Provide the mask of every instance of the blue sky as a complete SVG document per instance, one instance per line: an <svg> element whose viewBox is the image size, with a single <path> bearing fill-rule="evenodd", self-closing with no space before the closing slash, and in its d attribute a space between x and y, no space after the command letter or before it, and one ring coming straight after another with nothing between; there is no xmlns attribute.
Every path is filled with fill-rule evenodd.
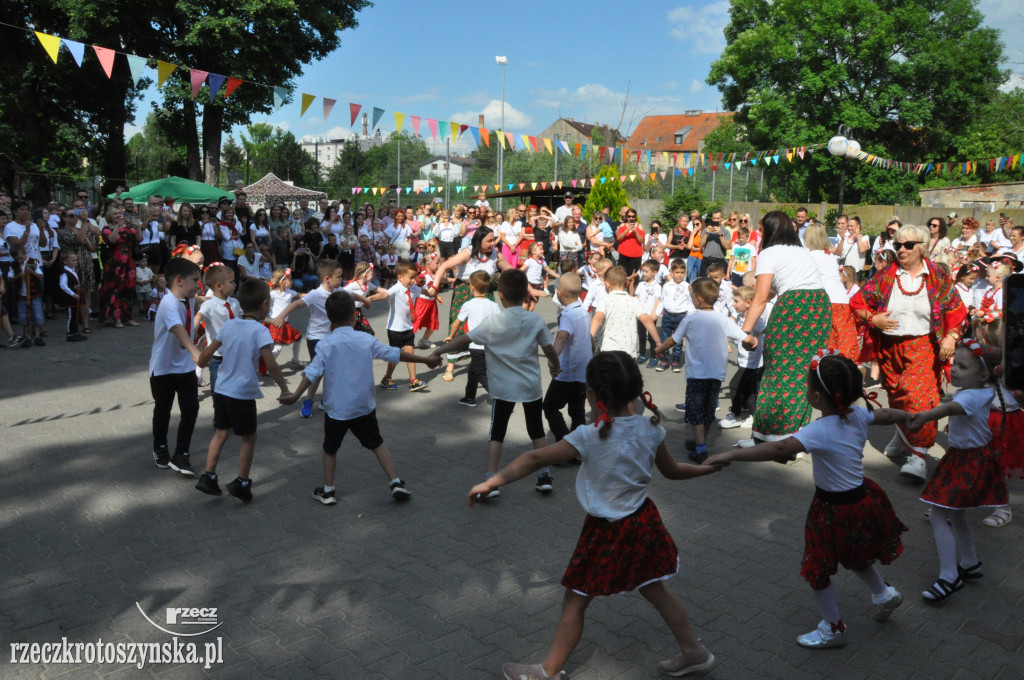
<svg viewBox="0 0 1024 680"><path fill-rule="evenodd" d="M349 102L386 109L379 126L385 134L395 128L394 111L412 115L424 118L420 132L429 140L426 117L475 125L482 111L488 129L499 128L502 72L495 62L496 54L508 57L505 75L505 130L535 136L561 115L591 123L611 124L627 135L643 115L677 113L690 109L721 110L719 91L705 84L710 65L726 45L721 31L728 21L728 0L679 2L653 0L568 2L527 0L503 5L464 0L436 3L378 0L377 4L359 13L359 28L341 33L341 47L322 61L307 66L303 75L295 81L294 100L279 110L252 118L254 123L264 121L289 130L299 137L341 138L360 132L360 121L349 127ZM1024 25L1024 13L1016 0L981 0L979 7L992 27ZM1024 74L1024 53L1018 45L1007 45L1008 68ZM318 96L304 116L300 117L301 92ZM322 115L322 96L338 100L326 122ZM473 140L467 133L455 150L469 151ZM630 95L623 116L627 87Z"/></svg>

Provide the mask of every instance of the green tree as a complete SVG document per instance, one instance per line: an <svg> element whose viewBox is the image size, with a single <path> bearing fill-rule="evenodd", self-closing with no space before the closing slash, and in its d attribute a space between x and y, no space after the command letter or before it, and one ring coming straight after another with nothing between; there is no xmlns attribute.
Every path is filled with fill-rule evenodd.
<svg viewBox="0 0 1024 680"><path fill-rule="evenodd" d="M292 133L262 122L249 125L240 136L241 146L248 159L249 181L253 183L271 171L280 178L292 181L301 186L311 186L315 183L314 160L301 146Z"/></svg>
<svg viewBox="0 0 1024 680"><path fill-rule="evenodd" d="M676 190L664 202L661 209L655 216L667 228L671 228L678 220L680 214L696 210L702 214L709 214L714 211L722 208L722 201L711 201L709 190L704 184L687 180L676 183Z"/></svg>
<svg viewBox="0 0 1024 680"><path fill-rule="evenodd" d="M829 140L841 124L852 127L856 138L869 153L900 160L943 160L949 158L970 122L963 112L988 104L1006 76L999 69L1003 50L996 30L981 27L982 17L973 0L858 0L853 6L846 0L793 0L784 3L767 0L731 0L730 22L725 29L727 47L712 66L707 82L720 88L725 108L736 112L736 121L752 148L760 149L811 145ZM772 179L782 198L836 198L841 161L822 150L809 161L772 167ZM846 200L888 202L916 197L917 175L875 168L859 162L847 162Z"/></svg>
<svg viewBox="0 0 1024 680"><path fill-rule="evenodd" d="M360 181L360 171L365 172L366 160L357 140L351 139L345 141L334 165L327 171L325 182L332 195L342 195L344 191L356 186L368 186Z"/></svg>
<svg viewBox="0 0 1024 680"><path fill-rule="evenodd" d="M135 184L168 176L187 176L187 165L183 146L173 143L166 133L166 123L161 122L172 114L165 110L156 110L149 113L142 131L132 136L126 144L127 166Z"/></svg>
<svg viewBox="0 0 1024 680"><path fill-rule="evenodd" d="M592 215L595 211L609 208L613 219L617 219L618 212L624 206L629 206L628 196L622 184L619 180L620 172L618 167L613 165L605 165L595 177L595 182L588 195L587 200L583 208L584 217ZM608 181L602 182L602 177Z"/></svg>

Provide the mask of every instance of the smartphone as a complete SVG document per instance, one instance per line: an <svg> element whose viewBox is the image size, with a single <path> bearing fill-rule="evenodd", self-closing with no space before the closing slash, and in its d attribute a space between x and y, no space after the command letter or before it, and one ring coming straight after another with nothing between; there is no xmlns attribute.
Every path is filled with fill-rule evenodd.
<svg viewBox="0 0 1024 680"><path fill-rule="evenodd" d="M1003 334L1003 351L1002 364L1005 386L1012 390L1024 390L1024 274L1011 274L1004 282L1004 292L1003 309L1004 313Z"/></svg>

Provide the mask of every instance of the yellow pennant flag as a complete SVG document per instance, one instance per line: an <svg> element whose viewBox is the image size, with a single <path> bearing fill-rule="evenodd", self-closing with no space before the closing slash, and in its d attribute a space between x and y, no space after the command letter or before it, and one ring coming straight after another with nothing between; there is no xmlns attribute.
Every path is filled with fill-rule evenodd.
<svg viewBox="0 0 1024 680"><path fill-rule="evenodd" d="M529 135L519 135L523 141L523 146L527 151L531 151L532 149L529 139Z"/></svg>
<svg viewBox="0 0 1024 680"><path fill-rule="evenodd" d="M786 154L787 160L791 163L792 163L795 153L792 149Z"/></svg>
<svg viewBox="0 0 1024 680"><path fill-rule="evenodd" d="M547 138L544 138L543 140L546 148L549 154L549 155L553 155L553 149L552 147L551 140Z"/></svg>
<svg viewBox="0 0 1024 680"><path fill-rule="evenodd" d="M157 69L158 73L158 89L162 87L163 84L169 76L177 67L176 65L166 62L158 60L158 65Z"/></svg>
<svg viewBox="0 0 1024 680"><path fill-rule="evenodd" d="M452 140L457 140L461 129L460 124L456 122L450 122L451 136Z"/></svg>
<svg viewBox="0 0 1024 680"><path fill-rule="evenodd" d="M496 192L501 190L501 189L500 185L496 185L498 184L494 185L495 189Z"/></svg>
<svg viewBox="0 0 1024 680"><path fill-rule="evenodd" d="M400 133L401 132L405 116L404 113L395 112L394 115L396 126L396 131Z"/></svg>
<svg viewBox="0 0 1024 680"><path fill-rule="evenodd" d="M376 196L378 192L378 188L377 187L373 187L372 191L375 196Z"/></svg>
<svg viewBox="0 0 1024 680"><path fill-rule="evenodd" d="M505 133L501 131L497 131L496 134L497 138L501 145L502 149L505 149L507 144L506 139Z"/></svg>
<svg viewBox="0 0 1024 680"><path fill-rule="evenodd" d="M34 33L54 63L57 63L59 50L61 43L61 37L51 35L36 31Z"/></svg>
<svg viewBox="0 0 1024 680"><path fill-rule="evenodd" d="M1021 154L1015 154L1013 157L1012 162L1011 169L1016 169L1018 164L1019 163L1021 158Z"/></svg>
<svg viewBox="0 0 1024 680"><path fill-rule="evenodd" d="M308 108L316 98L316 95L303 93L301 106L300 117L302 117L305 113Z"/></svg>
<svg viewBox="0 0 1024 680"><path fill-rule="evenodd" d="M668 152L662 152L663 161L664 165L668 166L669 160Z"/></svg>
<svg viewBox="0 0 1024 680"><path fill-rule="evenodd" d="M630 174L629 177L630 181L635 181L636 177L636 175L634 174Z"/></svg>
<svg viewBox="0 0 1024 680"><path fill-rule="evenodd" d="M537 186L538 186L536 182L532 182L531 184L531 188L534 190L536 190Z"/></svg>

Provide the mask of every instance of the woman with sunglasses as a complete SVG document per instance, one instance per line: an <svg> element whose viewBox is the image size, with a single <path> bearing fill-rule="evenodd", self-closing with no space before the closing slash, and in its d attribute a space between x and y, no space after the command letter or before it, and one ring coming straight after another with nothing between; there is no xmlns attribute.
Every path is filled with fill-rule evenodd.
<svg viewBox="0 0 1024 680"><path fill-rule="evenodd" d="M950 240L947 236L947 226L945 220L940 217L933 217L928 220L929 238L927 244L928 259L933 261L950 247Z"/></svg>
<svg viewBox="0 0 1024 680"><path fill-rule="evenodd" d="M630 295L636 286L635 275L640 268L643 257L644 247L646 243L646 233L643 227L637 220L637 212L630 207L625 214L625 220L618 228L616 234L617 248L619 255L619 265L623 267L630 281Z"/></svg>
<svg viewBox="0 0 1024 680"><path fill-rule="evenodd" d="M926 256L930 241L929 229L906 224L898 230L893 241L897 254L897 261L867 281L850 302L851 309L861 322L868 323L878 339L878 356L882 385L887 394L889 407L917 413L929 410L939 405L942 363L952 359L967 312L951 278L938 267L928 264ZM913 432L900 425L896 434L883 451L888 458L902 459L905 447L910 453L900 471L901 475L922 481L927 477L925 455L936 439L937 427L934 421Z"/></svg>
<svg viewBox="0 0 1024 680"><path fill-rule="evenodd" d="M221 262L219 240L220 236L218 220L216 218L216 210L203 205L198 211L198 221L200 225L200 239L199 246L205 262Z"/></svg>

